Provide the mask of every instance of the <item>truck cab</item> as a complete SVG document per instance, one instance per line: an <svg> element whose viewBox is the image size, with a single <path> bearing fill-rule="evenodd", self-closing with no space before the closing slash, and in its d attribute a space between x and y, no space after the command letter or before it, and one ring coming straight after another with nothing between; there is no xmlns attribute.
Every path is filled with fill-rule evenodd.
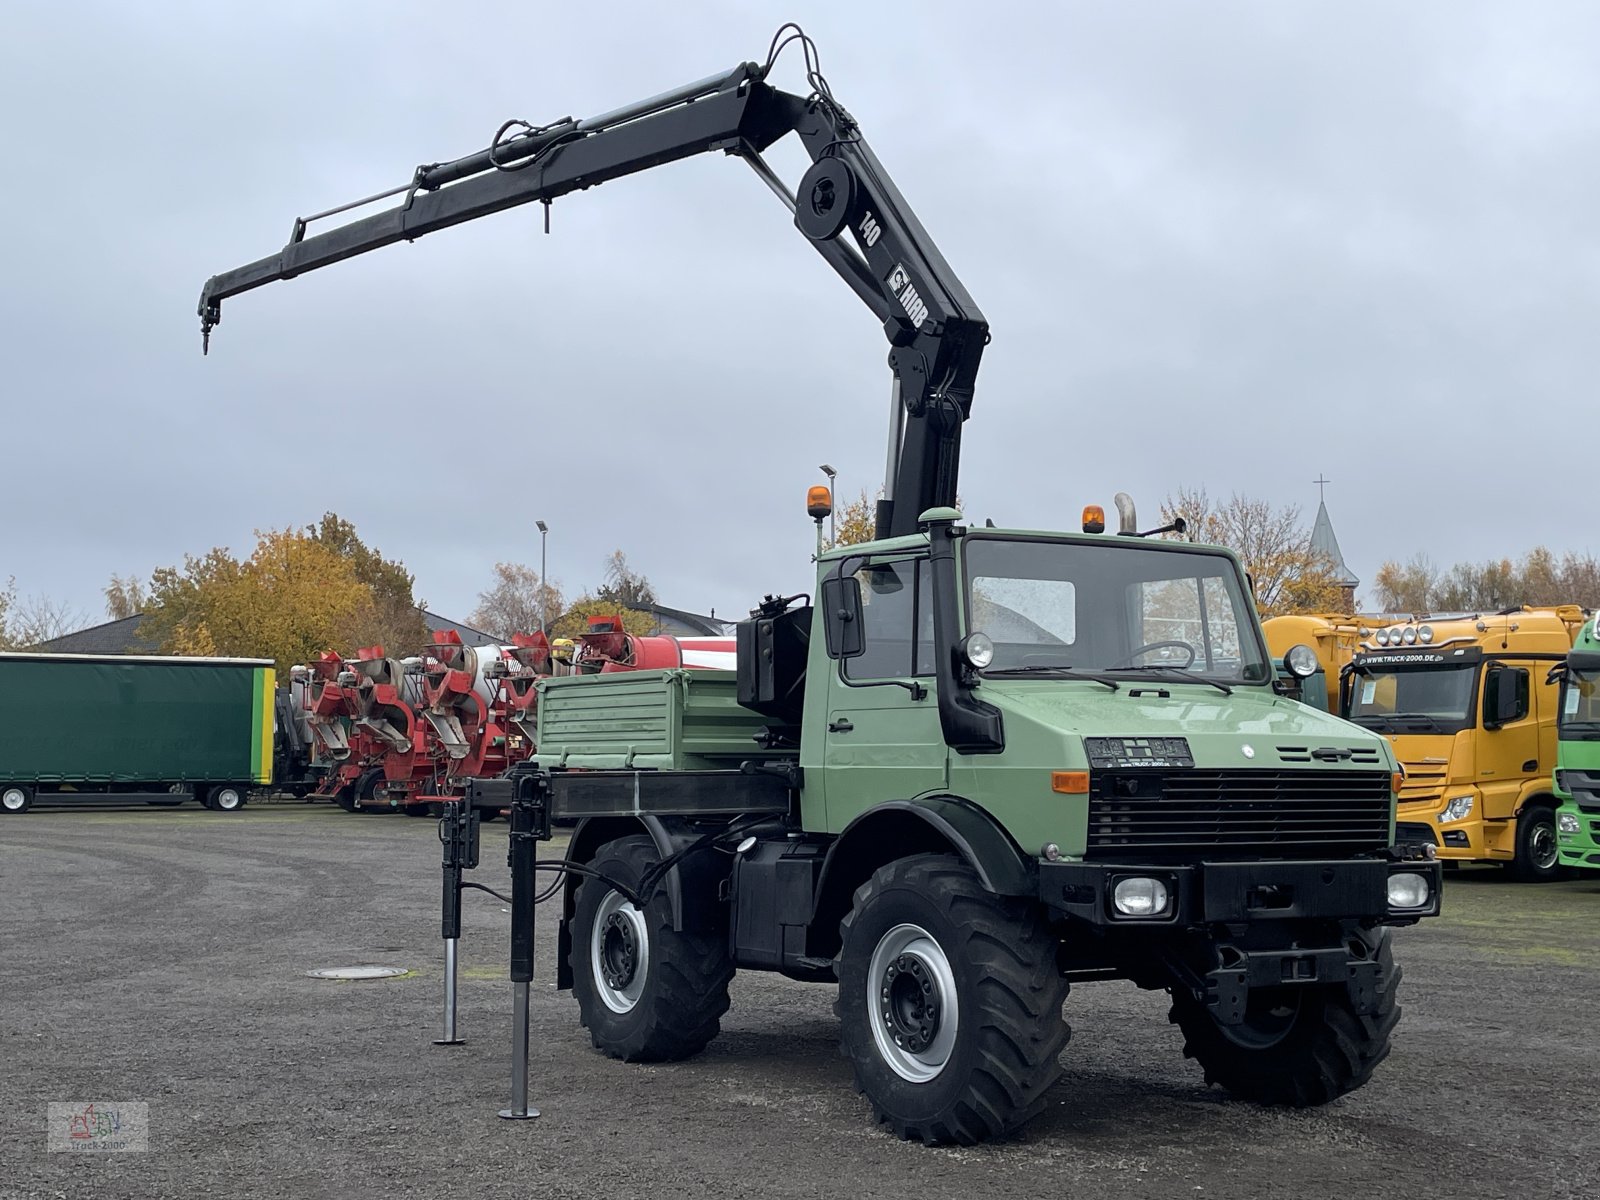
<svg viewBox="0 0 1600 1200"><path fill-rule="evenodd" d="M1565 659L1582 615L1574 605L1400 622L1380 629L1362 642L1345 675L1342 711L1350 721L1388 737L1405 773L1399 794L1397 841L1433 846L1442 860L1500 862L1522 880L1545 881L1560 875L1551 774L1555 761L1559 696L1550 668Z"/></svg>
<svg viewBox="0 0 1600 1200"><path fill-rule="evenodd" d="M1581 629L1564 664L1553 673L1560 687L1557 722L1558 743L1553 792L1560 804L1556 814L1558 851L1563 866L1600 869L1600 638L1593 617Z"/></svg>
<svg viewBox="0 0 1600 1200"><path fill-rule="evenodd" d="M966 527L950 521L918 536L846 547L821 556L822 637L812 639L800 750L805 826L838 834L885 800L953 796L992 815L1030 857L1053 862L1084 862L1134 852L1197 857L1267 853L1295 856L1378 849L1389 845L1389 790L1394 763L1386 741L1281 695L1238 560L1223 548L1118 535ZM1271 804L1225 807L1230 773L1279 770L1287 764L1316 767L1372 794L1370 810L1291 828ZM950 546L956 630L937 637L933 540L943 538ZM1180 808L1149 804L1163 771L1205 777ZM957 733L982 742L963 748L943 736L940 689L961 690ZM938 646L954 647L956 660L941 680ZM1284 780L1273 804L1287 802L1294 780ZM1100 778L1107 768L1135 773Z"/></svg>

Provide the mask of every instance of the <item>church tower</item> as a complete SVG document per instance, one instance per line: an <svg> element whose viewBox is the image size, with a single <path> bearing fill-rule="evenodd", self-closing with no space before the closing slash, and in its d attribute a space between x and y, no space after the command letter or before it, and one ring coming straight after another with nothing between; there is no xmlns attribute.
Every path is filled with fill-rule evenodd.
<svg viewBox="0 0 1600 1200"><path fill-rule="evenodd" d="M1310 539L1311 548L1329 562L1341 589L1342 599L1341 611L1354 614L1355 610L1355 594L1359 582L1345 563L1321 490L1328 480L1318 477L1319 505Z"/></svg>

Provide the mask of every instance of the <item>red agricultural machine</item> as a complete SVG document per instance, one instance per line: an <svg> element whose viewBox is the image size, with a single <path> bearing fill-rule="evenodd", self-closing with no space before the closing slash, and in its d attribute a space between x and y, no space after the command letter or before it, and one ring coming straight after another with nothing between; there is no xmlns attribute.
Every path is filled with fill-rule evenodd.
<svg viewBox="0 0 1600 1200"><path fill-rule="evenodd" d="M542 632L514 635L509 645L466 646L456 630L436 630L422 657L389 658L381 646L363 648L349 661L330 651L298 670L305 681L304 702L324 780L313 798L331 798L348 811L398 811L427 816L437 804L462 796L470 780L496 777L534 754L537 735L538 680L553 674L589 674L658 669L734 669L735 638L627 634L620 616L593 616L587 632L570 643L552 644Z"/></svg>

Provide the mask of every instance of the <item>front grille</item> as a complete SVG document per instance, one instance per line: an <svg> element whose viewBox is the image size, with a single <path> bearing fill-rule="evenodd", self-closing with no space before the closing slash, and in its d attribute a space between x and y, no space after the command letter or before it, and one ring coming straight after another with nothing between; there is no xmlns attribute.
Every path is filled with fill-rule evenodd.
<svg viewBox="0 0 1600 1200"><path fill-rule="evenodd" d="M1390 775L1386 772L1323 770L1189 770L1170 772L1121 771L1095 775L1090 800L1086 858L1245 856L1320 858L1380 849L1387 846L1391 813Z"/></svg>

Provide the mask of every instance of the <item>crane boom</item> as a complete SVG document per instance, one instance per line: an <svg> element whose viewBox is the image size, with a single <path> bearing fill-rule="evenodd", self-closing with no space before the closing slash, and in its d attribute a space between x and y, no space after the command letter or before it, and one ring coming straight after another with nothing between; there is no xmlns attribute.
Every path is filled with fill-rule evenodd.
<svg viewBox="0 0 1600 1200"><path fill-rule="evenodd" d="M961 429L970 409L979 362L989 334L986 321L844 109L813 67L811 94L803 97L776 89L765 82L781 44L777 38L765 66L749 63L599 116L535 126L517 120L503 124L488 148L449 162L418 166L409 184L295 221L283 250L207 280L198 303L205 345L221 317L221 302L277 280L286 280L373 250L526 204L550 202L571 192L716 149L743 158L793 213L795 225L883 324L894 383L884 495L877 510L878 537L914 533L921 511L955 504ZM790 133L796 134L813 163L792 193L761 156L769 146ZM391 206L312 234L311 224L388 199Z"/></svg>

